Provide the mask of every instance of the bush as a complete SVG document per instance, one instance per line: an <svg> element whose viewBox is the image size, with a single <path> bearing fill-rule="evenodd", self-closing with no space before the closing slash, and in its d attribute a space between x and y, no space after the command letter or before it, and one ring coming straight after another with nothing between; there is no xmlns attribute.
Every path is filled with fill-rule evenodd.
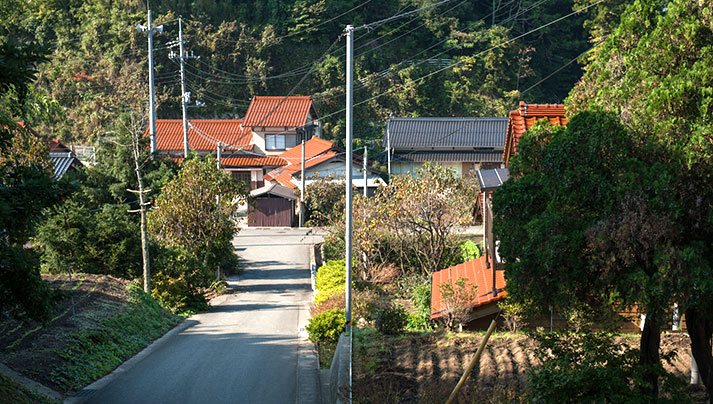
<svg viewBox="0 0 713 404"><path fill-rule="evenodd" d="M346 323L345 320L345 310L339 309L332 309L323 312L311 318L306 328L309 336L309 340L316 344L325 343L335 343L338 341L340 334L344 331Z"/></svg>
<svg viewBox="0 0 713 404"><path fill-rule="evenodd" d="M316 277L316 287L318 291L317 295L315 297L315 302L319 303L325 300L333 294L344 290L345 286L345 260L333 260L327 262L319 268ZM354 279L354 274L352 270L352 279ZM354 282L352 282L352 287L354 287Z"/></svg>
<svg viewBox="0 0 713 404"><path fill-rule="evenodd" d="M467 262L475 259L480 258L481 254L479 246L471 240L467 240L460 245L461 254L463 262Z"/></svg>
<svg viewBox="0 0 713 404"><path fill-rule="evenodd" d="M639 365L639 350L616 342L612 334L606 333L587 333L579 334L562 332L536 334L535 338L540 342L536 354L542 362L542 367L532 369L530 374L531 398L534 403L642 403L651 403L651 396L642 394L640 389L643 385L645 369ZM656 402L661 403L679 403L688 401L682 393L683 382L665 371L662 365L658 363L653 370L662 378L661 391L665 395ZM663 359L671 361L673 356L669 355Z"/></svg>
<svg viewBox="0 0 713 404"><path fill-rule="evenodd" d="M409 329L421 329L428 328L430 323L431 307L431 285L429 280L426 280L414 288L410 299L414 305L416 312L415 314L409 314Z"/></svg>
<svg viewBox="0 0 713 404"><path fill-rule="evenodd" d="M167 248L154 246L152 253L154 264L152 268L152 295L162 306L175 313L188 313L202 311L208 308L208 303L203 294L203 290L211 285L215 279L213 270L207 267L186 248L178 247Z"/></svg>
<svg viewBox="0 0 713 404"><path fill-rule="evenodd" d="M379 308L378 308L375 314L375 325L378 331L384 334L388 334L393 335L398 334L406 327L408 320L408 314L403 306L399 305L395 305L389 303Z"/></svg>
<svg viewBox="0 0 713 404"><path fill-rule="evenodd" d="M354 290L352 296L352 318L356 320L363 318L369 321L373 320L374 313L378 307L379 301L379 296L376 292L369 290ZM322 301L313 305L310 310L311 315L314 316L331 309L340 309L345 310L345 292L343 291L333 293L329 297Z"/></svg>

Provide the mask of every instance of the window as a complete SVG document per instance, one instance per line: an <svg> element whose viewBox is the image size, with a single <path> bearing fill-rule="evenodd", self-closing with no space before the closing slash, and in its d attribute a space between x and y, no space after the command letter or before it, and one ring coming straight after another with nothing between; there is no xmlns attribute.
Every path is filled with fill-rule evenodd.
<svg viewBox="0 0 713 404"><path fill-rule="evenodd" d="M267 150L285 150L285 135L265 135L266 147Z"/></svg>

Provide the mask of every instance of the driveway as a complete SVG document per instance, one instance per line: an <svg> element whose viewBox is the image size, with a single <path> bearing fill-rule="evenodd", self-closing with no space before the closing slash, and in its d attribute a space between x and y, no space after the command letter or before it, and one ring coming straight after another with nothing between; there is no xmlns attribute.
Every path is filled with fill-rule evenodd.
<svg viewBox="0 0 713 404"><path fill-rule="evenodd" d="M306 307L311 298L308 245L312 236L305 236L306 231L297 229L243 229L233 241L245 270L241 275L230 280L230 293L214 299L212 310L187 319L188 328L168 338L131 368L119 371L108 385L92 394L86 403L269 403L283 404L296 402L296 391L299 324L306 319Z"/></svg>

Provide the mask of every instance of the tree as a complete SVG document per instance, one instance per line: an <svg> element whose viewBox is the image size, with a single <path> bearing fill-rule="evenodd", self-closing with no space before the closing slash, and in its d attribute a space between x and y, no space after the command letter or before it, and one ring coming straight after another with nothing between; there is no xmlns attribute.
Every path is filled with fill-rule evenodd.
<svg viewBox="0 0 713 404"><path fill-rule="evenodd" d="M470 312L478 295L477 286L470 282L465 278L461 277L454 282L451 280L439 284L441 294L444 307L445 323L447 329L451 330L456 324L458 327L458 331L462 333L462 325L467 322Z"/></svg>
<svg viewBox="0 0 713 404"><path fill-rule="evenodd" d="M620 25L603 45L597 48L584 76L569 96L569 104L572 111L599 108L615 112L624 124L631 127L638 143L653 142L666 150L661 162L670 167L665 171L672 174L670 214L676 225L671 234L672 245L667 247L676 251L679 256L675 263L677 275L665 289L678 294L678 304L685 308L692 350L709 395L713 397L713 359L710 340L713 335L713 231L710 224L713 220L713 129L709 121L713 108L713 77L710 73L713 62L713 6L710 2L675 0L664 5L660 0L638 0L633 3L622 16Z"/></svg>
<svg viewBox="0 0 713 404"><path fill-rule="evenodd" d="M335 181L333 177L317 177L315 176L310 184L306 186L306 193L304 202L308 216L306 223L310 226L326 226L337 223L343 222L345 211L345 181Z"/></svg>
<svg viewBox="0 0 713 404"><path fill-rule="evenodd" d="M248 195L245 184L232 179L229 173L216 168L216 160L209 156L202 158L194 156L184 162L177 176L164 185L160 195L153 200L155 209L149 213L149 230L162 244L175 247L185 247L209 268L217 269L223 262L227 261L233 256L232 239L237 230L235 219L237 212L238 203L245 202Z"/></svg>
<svg viewBox="0 0 713 404"><path fill-rule="evenodd" d="M529 302L540 309L553 305L564 311L575 310L598 314L597 322L605 322L617 307L636 307L647 315L640 343L640 363L647 373L641 388L649 395L657 395L658 375L650 369L659 364L659 346L661 329L675 302L682 300L678 282L680 253L675 247L679 234L670 194L677 179L670 166L659 163L662 154L656 148L637 146L632 135L611 113L584 112L572 117L566 128L538 125L525 134L518 145L519 151L511 165L511 178L494 195L494 236L500 240L499 252L507 263L508 298L521 303Z"/></svg>
<svg viewBox="0 0 713 404"><path fill-rule="evenodd" d="M24 314L33 319L48 319L52 303L52 292L40 276L38 258L34 250L24 247L34 232L35 225L42 219L44 209L58 203L66 189L55 181L48 158L48 148L40 139L24 127L16 123L16 119L21 117L23 102L28 91L28 83L34 79L36 64L44 60L44 55L36 45L21 45L3 42L0 46L0 118L0 310L17 315ZM12 99L18 102L7 102Z"/></svg>
<svg viewBox="0 0 713 404"><path fill-rule="evenodd" d="M421 270L426 274L430 274L434 271L440 270L448 260L450 251L457 249L452 240L452 235L455 229L468 223L471 219L472 204L475 199L477 188L463 179L457 178L451 170L439 165L427 163L417 170L417 175L406 174L394 177L388 187L381 188L375 197L377 206L382 211L374 219L383 220L383 224L398 240L400 254L409 256L416 260Z"/></svg>

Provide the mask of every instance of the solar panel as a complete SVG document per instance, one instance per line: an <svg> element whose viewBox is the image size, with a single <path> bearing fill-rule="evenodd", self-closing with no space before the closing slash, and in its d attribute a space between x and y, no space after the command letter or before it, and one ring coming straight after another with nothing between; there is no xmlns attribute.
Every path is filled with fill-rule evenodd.
<svg viewBox="0 0 713 404"><path fill-rule="evenodd" d="M496 189L504 183L509 177L509 170L506 168L495 168L497 169L477 170L477 176L478 180L481 191L492 191Z"/></svg>

